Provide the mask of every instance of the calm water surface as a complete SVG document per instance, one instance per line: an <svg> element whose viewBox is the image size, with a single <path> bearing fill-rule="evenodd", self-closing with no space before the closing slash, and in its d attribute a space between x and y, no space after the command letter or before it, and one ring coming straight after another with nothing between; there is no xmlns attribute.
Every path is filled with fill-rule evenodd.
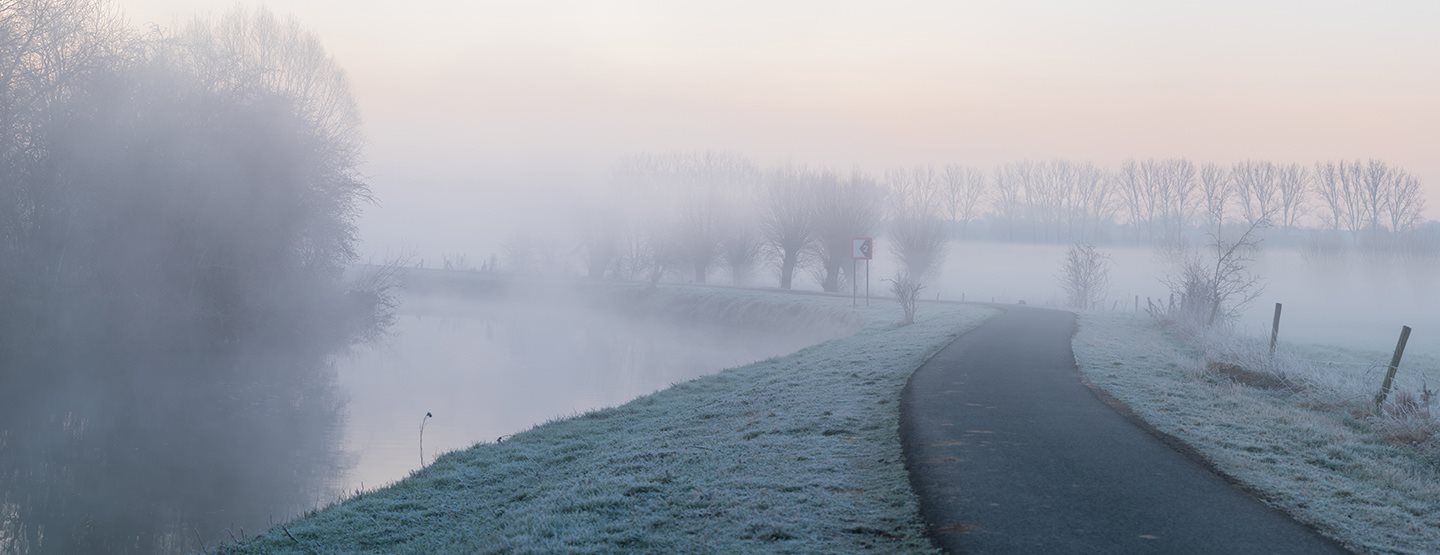
<svg viewBox="0 0 1440 555"><path fill-rule="evenodd" d="M362 347L337 361L340 388L347 398L344 448L354 465L336 478L343 488L376 487L403 477L421 465L420 424L427 411L434 415L424 427L424 457L428 463L437 454L519 432L549 420L620 404L642 395L719 370L793 352L817 341L815 337L794 337L670 319L648 318L573 307L538 308L521 303L464 301L459 299L425 298L404 307L390 337L376 345ZM443 308L438 310L415 309L414 305Z"/></svg>

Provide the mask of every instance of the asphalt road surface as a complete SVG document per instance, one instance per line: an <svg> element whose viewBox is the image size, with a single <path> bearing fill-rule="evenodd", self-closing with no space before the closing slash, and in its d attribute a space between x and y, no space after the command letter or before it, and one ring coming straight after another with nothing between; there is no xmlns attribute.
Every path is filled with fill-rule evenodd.
<svg viewBox="0 0 1440 555"><path fill-rule="evenodd" d="M902 399L901 435L912 483L920 497L922 513L937 544L951 553L1209 553L1322 554L1346 551L1224 480L1195 459L1177 451L1100 400L1081 382L1070 345L1076 322L1072 313L1024 307L1011 307L942 350L913 375Z"/></svg>

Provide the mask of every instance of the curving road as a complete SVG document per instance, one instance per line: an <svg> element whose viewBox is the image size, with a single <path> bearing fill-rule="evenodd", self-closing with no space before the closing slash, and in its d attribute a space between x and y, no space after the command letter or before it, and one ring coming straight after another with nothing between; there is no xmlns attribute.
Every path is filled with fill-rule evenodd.
<svg viewBox="0 0 1440 555"><path fill-rule="evenodd" d="M1070 345L1076 318L1069 312L1010 306L1006 311L956 340L914 373L903 394L900 430L911 481L921 500L921 511L937 544L951 553L1220 553L1307 554L1344 553L1343 549L1222 479L1200 463L1180 453L1105 404L1081 382Z"/></svg>

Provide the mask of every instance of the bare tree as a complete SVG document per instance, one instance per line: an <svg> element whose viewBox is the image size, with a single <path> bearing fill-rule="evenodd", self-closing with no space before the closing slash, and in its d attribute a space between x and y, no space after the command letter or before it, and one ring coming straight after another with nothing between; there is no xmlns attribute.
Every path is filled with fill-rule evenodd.
<svg viewBox="0 0 1440 555"><path fill-rule="evenodd" d="M1063 232L1070 187L1074 186L1068 175L1070 167L1059 163L1024 160L1005 164L997 168L995 180L995 210L997 218L1006 221L1010 237L1014 239L1017 223L1028 228L1030 238L1050 238Z"/></svg>
<svg viewBox="0 0 1440 555"><path fill-rule="evenodd" d="M1371 159L1362 164L1357 162L1354 167L1358 174L1358 201L1365 224L1365 229L1373 232L1377 232L1383 229L1382 224L1384 208L1394 177L1395 170L1383 161L1376 159Z"/></svg>
<svg viewBox="0 0 1440 555"><path fill-rule="evenodd" d="M883 209L883 196L879 187L870 176L855 170L844 180L823 180L815 191L815 210L816 249L820 266L823 270L822 288L827 292L839 291L842 271L848 275L851 256L852 239L859 236L870 236L878 225Z"/></svg>
<svg viewBox="0 0 1440 555"><path fill-rule="evenodd" d="M1092 243L1074 243L1068 250L1060 275L1062 286L1066 292L1067 302L1072 308L1088 310L1102 304L1107 294L1109 279L1109 257L1098 251Z"/></svg>
<svg viewBox="0 0 1440 555"><path fill-rule="evenodd" d="M1298 164L1291 164L1277 167L1277 179L1279 207L1278 215L1280 226L1287 228L1296 228L1299 218L1304 214L1306 207L1307 193L1310 189L1311 176L1306 168Z"/></svg>
<svg viewBox="0 0 1440 555"><path fill-rule="evenodd" d="M726 233L733 233L732 243L745 243L747 232L734 225L728 225L741 209L738 205L742 199L746 199L759 184L760 172L748 161L733 153L706 152L681 158L680 176L685 197L681 204L683 228L679 236L682 253L694 269L694 281L704 283L710 267L717 258L727 238Z"/></svg>
<svg viewBox="0 0 1440 555"><path fill-rule="evenodd" d="M720 242L720 215L715 209L714 191L704 190L691 190L680 206L681 227L676 230L674 237L678 256L688 263L693 272L694 283L705 283L710 269L719 254Z"/></svg>
<svg viewBox="0 0 1440 555"><path fill-rule="evenodd" d="M940 177L943 188L943 194L950 222L960 224L962 237L966 231L969 223L979 217L979 211L986 193L986 180L983 172L973 167L954 164L948 164L943 169Z"/></svg>
<svg viewBox="0 0 1440 555"><path fill-rule="evenodd" d="M199 53L225 50L228 31L189 41L163 33L130 36L105 2L85 0L0 0L0 275L0 420L5 428L0 452L0 552L8 546L58 552L201 551L189 538L214 534L236 522L263 522L265 510L310 503L323 487L311 481L333 469L341 454L329 451L342 418L328 361L341 349L376 336L389 317L385 280L345 281L343 274L354 257L354 218L369 195L357 168L358 139L343 132L359 125L343 111L322 110L311 91L248 75L221 86ZM234 49L230 67L263 68L258 77L283 73L305 81L339 73L322 50L309 66L265 53L314 42L314 36L299 31L268 37L262 49ZM196 505L204 501L169 482L188 476L208 476L217 496L238 500L221 518ZM259 456L288 471L264 475L248 472ZM349 99L348 86L331 81L330 99ZM170 423L160 441L147 431L157 423ZM153 461L166 461L167 472L156 473ZM244 499L266 500L258 511ZM149 394L161 387L175 395Z"/></svg>
<svg viewBox="0 0 1440 555"><path fill-rule="evenodd" d="M932 275L943 262L947 240L944 217L944 191L928 168L917 168L908 171L896 170L887 173L887 183L889 190L890 235L891 244L907 275L914 279L923 281Z"/></svg>
<svg viewBox="0 0 1440 555"><path fill-rule="evenodd" d="M634 226L626 229L621 241L621 249L615 265L615 276L622 279L640 279L646 275L646 270L651 265L647 236L639 226Z"/></svg>
<svg viewBox="0 0 1440 555"><path fill-rule="evenodd" d="M1425 203L1421 183L1418 178L1402 170L1394 173L1385 199L1384 208L1392 232L1403 232L1412 229L1422 220Z"/></svg>
<svg viewBox="0 0 1440 555"><path fill-rule="evenodd" d="M995 171L992 204L994 219L1004 221L1006 225L1009 239L1014 240L1016 223L1024 217L1026 200L1025 175L1025 167L1019 164L1013 163L997 167Z"/></svg>
<svg viewBox="0 0 1440 555"><path fill-rule="evenodd" d="M351 94L347 75L327 52L317 37L310 33L293 17L280 18L268 9L237 7L214 20L196 18L170 41L178 47L171 54L185 58L209 88L225 94L243 97L259 90L291 99L298 110L326 139L335 158L352 162L358 159L361 142L359 111Z"/></svg>
<svg viewBox="0 0 1440 555"><path fill-rule="evenodd" d="M1191 161L1182 158L1160 160L1148 159L1143 161L1129 160L1123 163L1117 177L1122 201L1128 212L1131 225L1135 227L1137 234L1143 229L1146 238L1153 241L1158 238L1163 240L1178 241L1192 218L1195 207L1200 200L1195 167Z"/></svg>
<svg viewBox="0 0 1440 555"><path fill-rule="evenodd" d="M818 172L799 166L786 166L770 171L765 178L765 200L762 206L759 220L762 237L778 261L780 274L779 285L784 290L792 287L794 273L804 254L811 249L816 239L815 208L815 197L822 188L821 184L834 178L832 174Z"/></svg>
<svg viewBox="0 0 1440 555"><path fill-rule="evenodd" d="M20 264L25 237L33 235L36 228L50 225L43 220L57 216L55 193L30 180L18 178L30 170L27 166L43 156L45 137L40 133L53 117L52 109L91 81L92 77L126 61L124 54L133 44L118 13L100 0L61 0L29 1L11 0L0 3L0 176L0 242L0 257L8 264ZM4 311L4 301L0 299L0 312Z"/></svg>
<svg viewBox="0 0 1440 555"><path fill-rule="evenodd" d="M730 205L726 208L722 226L720 250L721 258L731 273L731 284L741 285L747 282L761 254L764 241L755 219L753 196L748 194L742 197L733 197Z"/></svg>
<svg viewBox="0 0 1440 555"><path fill-rule="evenodd" d="M885 280L891 283L891 291L896 297L902 307L903 315L901 325L909 325L914 323L917 311L920 292L925 288L923 281L902 271L895 278Z"/></svg>
<svg viewBox="0 0 1440 555"><path fill-rule="evenodd" d="M692 269L694 282L704 283L711 268L719 257L726 233L736 229L726 223L738 199L746 197L759 186L759 171L745 159L732 153L704 152L632 156L623 161L621 174L641 191L653 191L653 201L660 204L662 214L656 214L655 222L674 234L670 239L674 256L683 261Z"/></svg>
<svg viewBox="0 0 1440 555"><path fill-rule="evenodd" d="M1027 210L1033 224L1038 225L1040 236L1046 240L1057 239L1066 232L1072 215L1069 207L1076 184L1074 177L1074 168L1065 161L1043 161L1041 162L1022 162L1019 174L1024 185Z"/></svg>
<svg viewBox="0 0 1440 555"><path fill-rule="evenodd" d="M947 244L947 234L942 219L923 213L901 213L894 216L890 222L891 248L895 250L895 255L907 272L915 278L923 280L932 277L943 263Z"/></svg>
<svg viewBox="0 0 1440 555"><path fill-rule="evenodd" d="M1315 165L1313 189L1324 203L1326 211L1323 221L1334 230L1347 229L1351 231L1403 231L1412 227L1422 219L1424 201L1419 180L1402 169L1393 167L1381 160L1372 159L1367 161L1322 162Z"/></svg>
<svg viewBox="0 0 1440 555"><path fill-rule="evenodd" d="M1120 205L1116 203L1117 185L1125 181L1090 163L1061 160L1023 161L1004 164L996 169L992 196L995 219L1006 221L1011 239L1018 224L1029 228L1031 237L1055 240L1086 236L1099 233L1105 222L1112 221ZM1125 194L1140 194L1144 189L1132 188ZM1132 184L1139 184L1144 181L1136 179Z"/></svg>
<svg viewBox="0 0 1440 555"><path fill-rule="evenodd" d="M1179 241L1182 237L1185 228L1190 222L1197 199L1196 169L1192 162L1183 158L1165 160L1161 164L1162 169L1159 173L1166 183L1160 189L1165 192L1165 212L1168 225L1166 233L1172 241Z"/></svg>
<svg viewBox="0 0 1440 555"><path fill-rule="evenodd" d="M611 171L607 197L614 199L609 203L597 198L592 205L604 212L613 212L616 253L612 264L614 275L622 279L647 280L652 274L649 270L655 265L653 241L674 231L676 217L673 202L668 198L674 189L664 182L665 172L654 169L660 164L652 155L637 154L620 158ZM607 226L601 225L599 236L588 236L580 239L587 249L593 244L599 259L610 249L611 238L603 236ZM599 217L602 223L609 218Z"/></svg>
<svg viewBox="0 0 1440 555"><path fill-rule="evenodd" d="M1208 327L1220 322L1238 317L1240 310L1264 291L1259 278L1248 269L1253 262L1252 253L1257 250L1261 241L1257 232L1268 224L1268 220L1261 218L1250 222L1238 238L1229 241L1215 234L1209 246L1209 256L1197 255L1184 262L1179 276L1166 281L1179 301L1176 317L1186 322Z"/></svg>
<svg viewBox="0 0 1440 555"><path fill-rule="evenodd" d="M940 176L931 166L917 166L909 168L894 168L887 171L884 176L884 180L888 195L902 199L904 203L919 205L938 208L944 201L945 190Z"/></svg>
<svg viewBox="0 0 1440 555"><path fill-rule="evenodd" d="M730 270L732 284L743 284L747 282L763 251L764 238L760 228L761 209L760 202L763 195L766 181L764 173L757 167L747 164L722 191L720 242L720 256L726 268Z"/></svg>
<svg viewBox="0 0 1440 555"><path fill-rule="evenodd" d="M1331 162L1320 162L1315 165L1313 188L1317 195L1324 203L1326 211L1324 221L1335 231L1339 231L1351 221L1350 213L1353 208L1351 200L1351 193L1347 188L1349 181L1344 178L1345 169L1343 161L1338 164Z"/></svg>
<svg viewBox="0 0 1440 555"><path fill-rule="evenodd" d="M1182 260L1179 274L1164 281L1178 300L1174 313L1165 307L1152 314L1188 324L1209 327L1221 321L1230 320L1238 316L1240 310L1264 290L1259 277L1250 272L1253 253L1258 250L1261 240L1258 232L1268 225L1272 213L1260 212L1247 214L1248 226L1233 240L1225 238L1224 229L1223 204L1217 202L1208 217L1215 225L1210 235L1210 242L1204 250L1191 253Z"/></svg>
<svg viewBox="0 0 1440 555"><path fill-rule="evenodd" d="M649 264L646 269L649 286L655 288L665 275L673 269L683 266L687 262L688 254L681 241L677 239L678 233L667 233L660 228L646 240L646 256Z"/></svg>
<svg viewBox="0 0 1440 555"><path fill-rule="evenodd" d="M623 256L623 246L626 227L626 216L623 200L628 191L624 188L623 181L615 180L608 187L599 192L583 196L578 202L579 206L575 207L579 248L583 256L584 270L589 279L600 279L606 277L607 273L618 272Z"/></svg>
<svg viewBox="0 0 1440 555"><path fill-rule="evenodd" d="M1234 189L1233 181L1228 170L1218 164L1206 164L1201 168L1199 181L1202 203L1202 208L1207 219L1205 224L1212 229L1216 229L1223 221L1226 208L1230 204Z"/></svg>
<svg viewBox="0 0 1440 555"><path fill-rule="evenodd" d="M1077 235L1072 226L1071 237L1085 238L1098 236L1105 224L1112 221L1118 208L1116 203L1115 180L1107 171L1087 162L1076 164L1072 175L1076 182L1072 189L1074 197L1069 203L1072 214L1071 219L1081 226Z"/></svg>
<svg viewBox="0 0 1440 555"><path fill-rule="evenodd" d="M1156 224L1161 218L1165 204L1163 195L1158 189L1160 182L1153 177L1153 161L1147 161L1143 164L1133 159L1124 161L1117 175L1120 195L1128 215L1129 222L1138 235L1143 230L1146 237L1153 240Z"/></svg>
<svg viewBox="0 0 1440 555"><path fill-rule="evenodd" d="M1234 164L1231 174L1236 187L1236 192L1246 221L1252 223L1262 219L1266 219L1276 212L1280 204L1278 170L1275 164L1267 161L1248 160Z"/></svg>
<svg viewBox="0 0 1440 555"><path fill-rule="evenodd" d="M1342 160L1339 167L1340 168L1341 190L1345 193L1344 200L1347 205L1346 214L1348 220L1346 228L1354 233L1366 229L1369 218L1368 212L1363 193L1365 177L1365 164L1358 160L1348 163Z"/></svg>

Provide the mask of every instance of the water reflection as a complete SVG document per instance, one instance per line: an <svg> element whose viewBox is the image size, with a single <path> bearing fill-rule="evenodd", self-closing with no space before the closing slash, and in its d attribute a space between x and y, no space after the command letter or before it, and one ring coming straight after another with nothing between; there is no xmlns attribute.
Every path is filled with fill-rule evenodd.
<svg viewBox="0 0 1440 555"><path fill-rule="evenodd" d="M778 333L775 321L752 327L714 324L576 302L490 301L431 295L407 299L388 338L337 357L299 337L269 342L285 352L253 353L241 345L209 353L137 352L104 358L92 353L66 353L23 390L0 387L0 553L167 553L192 551L251 534L334 499L343 491L380 486L403 477L421 465L420 423L427 411L436 415L425 427L424 458L524 430L548 420L613 405L704 374L785 353L852 331L849 323L804 325ZM105 372L91 372L83 361L106 360Z"/></svg>
<svg viewBox="0 0 1440 555"><path fill-rule="evenodd" d="M303 357L293 353L225 356L139 356L133 361L112 361L110 374L74 372L87 380L59 379L21 395L6 395L0 416L0 548L0 552L87 553L166 553L190 551L263 528L274 519L290 516L329 497L328 478L345 463L339 450L342 415L334 370L318 352Z"/></svg>

